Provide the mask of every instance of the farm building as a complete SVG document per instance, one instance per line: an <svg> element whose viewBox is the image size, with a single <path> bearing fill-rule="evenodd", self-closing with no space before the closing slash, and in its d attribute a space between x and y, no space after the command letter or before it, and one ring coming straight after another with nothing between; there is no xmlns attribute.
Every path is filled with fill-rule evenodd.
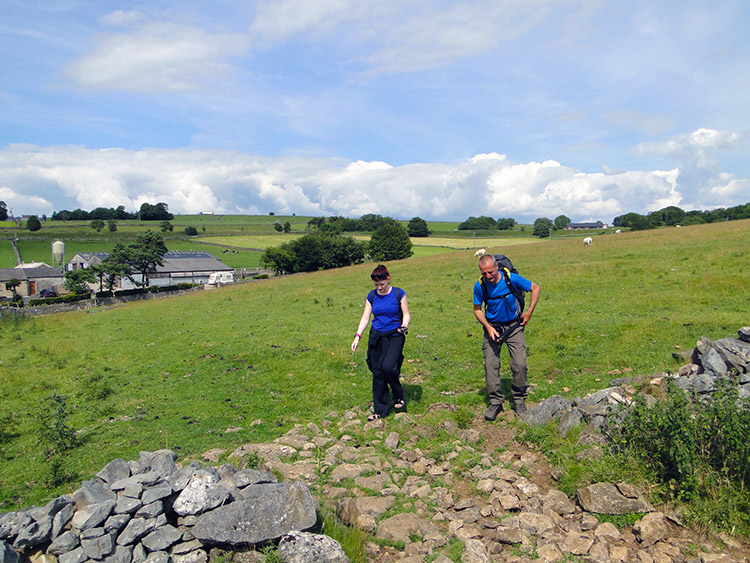
<svg viewBox="0 0 750 563"><path fill-rule="evenodd" d="M11 298L13 294L12 290L6 288L6 283L12 279L20 280L21 284L16 287L16 293L21 296L28 296L37 295L42 289L53 289L60 292L63 284L63 273L59 268L55 268L43 263L26 263L12 268L0 269L0 297L7 298Z"/></svg>
<svg viewBox="0 0 750 563"><path fill-rule="evenodd" d="M104 259L109 255L105 252L85 252L83 253L78 253L71 258L65 265L65 271L70 271L87 268L102 263Z"/></svg>
<svg viewBox="0 0 750 563"><path fill-rule="evenodd" d="M608 227L600 221L594 222L579 222L575 223L571 222L566 227L567 230L586 229L599 229Z"/></svg>
<svg viewBox="0 0 750 563"><path fill-rule="evenodd" d="M195 283L199 284L206 283L211 273L224 271L233 272L234 270L207 252L192 251L188 252L176 251L169 251L162 257L163 265L156 268L156 272L149 274L149 286L168 286L180 283ZM109 253L79 253L66 263L66 271L89 267L95 264L100 263L107 257ZM126 278L121 280L119 285L123 289L131 289L138 286ZM137 281L141 281L140 274L133 274L133 278Z"/></svg>

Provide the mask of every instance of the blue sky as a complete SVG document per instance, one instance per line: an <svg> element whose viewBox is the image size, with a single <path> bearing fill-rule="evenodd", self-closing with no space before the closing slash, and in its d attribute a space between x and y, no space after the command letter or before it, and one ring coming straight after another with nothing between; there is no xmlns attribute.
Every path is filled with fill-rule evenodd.
<svg viewBox="0 0 750 563"><path fill-rule="evenodd" d="M744 1L489 0L485 1L415 0L404 1L284 0L246 2L150 0L146 2L4 0L0 5L0 197L16 214L47 213L63 209L125 206L134 211L144 202L166 202L173 213L197 212L359 216L365 213L452 221L483 214L526 221L565 214L574 220L608 221L628 211L643 213L672 204L687 210L731 206L750 202L750 146L747 141L750 113L750 11Z"/></svg>

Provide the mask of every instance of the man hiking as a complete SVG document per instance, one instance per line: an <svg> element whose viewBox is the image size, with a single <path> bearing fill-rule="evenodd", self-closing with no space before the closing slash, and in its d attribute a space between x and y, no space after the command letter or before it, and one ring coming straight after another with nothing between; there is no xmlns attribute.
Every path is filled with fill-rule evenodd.
<svg viewBox="0 0 750 563"><path fill-rule="evenodd" d="M493 421L503 409L503 396L501 391L500 368L500 353L503 342L507 345L510 357L510 369L512 373L511 389L516 413L521 414L526 411L527 377L526 348L524 330L531 318L540 296L539 286L507 268L500 270L493 255L486 254L479 259L479 267L482 278L475 283L473 293L473 311L476 318L484 327L483 349L486 387L490 403L484 415L485 420ZM522 296L526 292L532 293L527 311L522 311L517 295ZM481 309L484 302L485 310Z"/></svg>

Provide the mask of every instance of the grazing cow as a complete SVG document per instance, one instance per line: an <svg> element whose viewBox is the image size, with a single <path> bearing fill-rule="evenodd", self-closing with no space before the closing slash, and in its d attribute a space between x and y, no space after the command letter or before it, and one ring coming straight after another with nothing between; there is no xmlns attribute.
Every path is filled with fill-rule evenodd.
<svg viewBox="0 0 750 563"><path fill-rule="evenodd" d="M476 251L474 255L476 257L480 257L485 255L486 253L486 249L480 249Z"/></svg>
<svg viewBox="0 0 750 563"><path fill-rule="evenodd" d="M622 231L619 229L618 228L615 232L615 234L619 235L619 233L620 235Z"/></svg>
<svg viewBox="0 0 750 563"><path fill-rule="evenodd" d="M592 244L593 240L591 237L587 237L583 239L583 242L584 246L588 246Z"/></svg>

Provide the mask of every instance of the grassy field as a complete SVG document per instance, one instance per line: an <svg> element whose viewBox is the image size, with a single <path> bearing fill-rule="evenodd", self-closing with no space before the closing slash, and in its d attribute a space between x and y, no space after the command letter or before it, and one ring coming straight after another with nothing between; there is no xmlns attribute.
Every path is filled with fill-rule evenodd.
<svg viewBox="0 0 750 563"><path fill-rule="evenodd" d="M363 351L352 354L349 347L370 282L371 263L347 268L271 279L176 297L20 320L4 317L0 323L3 351L0 367L0 413L5 416L0 433L0 510L40 503L75 486L114 458L136 459L140 450L172 448L187 459L211 448L226 448L275 438L300 421L318 421L331 411L366 405L371 399L371 382ZM750 290L749 220L601 237L590 248L573 239L515 246L508 252L521 273L541 285L542 299L527 331L532 402L559 393L573 398L607 386L614 373L647 374L679 367L671 355L676 346L689 350L702 335L713 339L734 335L738 327L749 324ZM472 251L454 251L389 263L394 283L407 291L413 320L406 348L403 375L410 412L421 414L434 402L447 401L476 410L484 407L480 330L471 313L471 288L479 273ZM80 431L81 444L68 453L65 461L71 484L50 488L44 485L49 463L39 441L39 413L47 409L51 392L65 396L72 413L70 424ZM240 432L226 433L228 427L241 427Z"/></svg>
<svg viewBox="0 0 750 563"><path fill-rule="evenodd" d="M310 217L242 216L225 216L201 215L197 216L177 216L173 222L174 231L162 233L168 249L182 251L192 250L209 252L231 267L253 269L259 268L262 251L271 246L276 246L302 236ZM10 268L16 266L16 258L8 239L18 235L18 248L24 261L52 263L51 241L59 239L65 242L66 260L80 252L109 252L118 240L128 243L139 233L149 229L161 232L158 222L119 221L117 232L111 233L105 229L98 234L84 222L46 221L42 230L34 233L24 229L0 231L0 268ZM502 236L477 236L469 232L451 232L454 223L434 223L433 226L443 225L442 235L422 238L412 238L415 257L431 256L455 250L474 249L491 246L515 246L521 244L537 243L541 240L531 236L529 231L502 232ZM278 234L273 227L277 220L283 223L289 221L292 226L292 233ZM195 226L200 234L196 237L186 237L183 232L186 225ZM355 235L356 240L369 241L368 235Z"/></svg>

